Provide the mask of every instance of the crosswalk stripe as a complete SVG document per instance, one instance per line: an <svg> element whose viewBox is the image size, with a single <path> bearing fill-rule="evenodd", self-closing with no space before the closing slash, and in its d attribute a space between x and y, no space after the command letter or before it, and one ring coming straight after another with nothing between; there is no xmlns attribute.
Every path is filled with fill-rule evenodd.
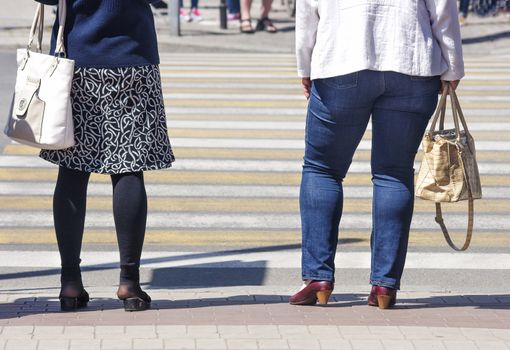
<svg viewBox="0 0 510 350"><path fill-rule="evenodd" d="M161 197L215 198L217 197L230 198L298 198L299 192L299 186L295 186L251 185L195 184L192 186L185 184L146 184L148 196ZM26 182L2 181L0 184L0 196L30 196L53 195L55 184L54 182L38 182L28 187ZM493 187L484 187L482 196L486 199L507 199L510 195L510 187L506 186L497 186ZM346 186L344 189L344 198L372 198L372 188L365 186ZM111 196L112 192L111 185L104 183L91 183L88 188L88 194L92 196Z"/></svg>
<svg viewBox="0 0 510 350"><path fill-rule="evenodd" d="M144 176L145 182L151 184L192 184L251 185L268 185L299 186L301 179L301 172L250 172L244 171L240 172L222 171L189 171L172 169L170 170L146 172ZM57 168L49 168L39 169L35 173L32 168L8 168L0 172L0 181L30 182L34 183L55 181L57 176ZM367 173L354 173L348 175L343 182L344 186L372 186L371 179L371 175ZM510 185L510 177L506 175L487 175L481 177L481 182L484 187L489 187ZM108 176L96 174L92 174L90 181L100 183L110 183L112 179Z"/></svg>
<svg viewBox="0 0 510 350"><path fill-rule="evenodd" d="M162 228L166 227L184 229L198 228L203 229L207 228L248 229L292 229L299 230L301 224L299 215L282 213L275 214L267 213L263 215L239 213L218 213L212 214L208 213L166 212L152 212L147 221L147 228ZM1 213L3 218L0 227L17 227L21 226L32 227L53 227L53 218L50 210L17 211L13 210L2 210ZM343 215L340 228L350 230L371 229L371 213L354 213L350 212ZM510 226L510 217L505 214L486 214L486 220L475 220L474 226L475 230L504 230ZM110 227L114 226L112 214L101 211L89 211L87 215L86 226L95 228ZM416 213L413 218L412 229L429 229L435 225L433 213ZM449 213L448 218L448 226L455 229L465 228L467 220L465 214Z"/></svg>
<svg viewBox="0 0 510 350"><path fill-rule="evenodd" d="M253 129L223 129L207 128L203 129L199 128L172 128L172 124L170 121L169 125L170 129L169 133L172 138L228 139L250 139L254 140L259 139L265 140L270 139L278 139L297 140L302 141L304 138L305 130L300 130L262 129L263 130ZM502 130L480 131L470 130L474 138L479 142L484 142L487 140L510 141L510 131L505 131L503 126ZM372 130L367 130L361 139L369 143L372 138Z"/></svg>
<svg viewBox="0 0 510 350"><path fill-rule="evenodd" d="M164 93L165 102L172 102L178 100L184 100L193 101L198 100L202 101L206 100L213 101L262 101L276 101L284 103L283 107L287 101L293 101L295 105L306 103L305 98L299 93L295 93L301 91L296 91L292 94L279 94L243 93L230 93L226 95L222 93L206 93L195 91L186 93L180 92ZM461 95L458 97L462 98L463 103L468 102L508 102L509 100L508 96L493 96L492 94L478 95Z"/></svg>
<svg viewBox="0 0 510 350"><path fill-rule="evenodd" d="M194 198L173 198L171 193L166 197L149 198L149 208L151 212L186 212L219 213L231 212L236 213L299 213L299 201L295 198L201 198L199 202ZM52 207L53 196L2 196L2 210L28 211L37 210L47 210ZM489 200L481 199L476 202L477 213L487 213L500 214L507 213L510 205L510 200ZM372 200L363 198L359 199L346 198L343 207L344 212L369 212L372 208ZM112 210L112 200L110 196L93 196L87 200L87 210ZM415 206L415 212L425 212L430 213L436 210L432 202L417 200ZM449 213L467 213L467 206L458 204L454 206L446 206L445 210Z"/></svg>
<svg viewBox="0 0 510 350"><path fill-rule="evenodd" d="M181 159L174 164L174 168L180 170L186 170L205 171L209 170L226 171L241 171L264 172L299 172L302 167L302 161L270 160L251 160L207 159ZM41 168L55 167L55 165L36 157L22 156L5 156L0 156L0 167L16 167L21 168L25 167L30 168L36 167ZM500 174L510 175L510 163L484 163L480 162L478 165L480 174ZM365 161L353 161L349 169L350 173L371 173L370 163ZM415 168L419 168L421 163L415 162Z"/></svg>
<svg viewBox="0 0 510 350"><path fill-rule="evenodd" d="M174 115L183 115L196 114L209 115L210 118L216 118L220 115L226 114L239 116L250 115L270 115L275 116L279 115L286 116L304 116L307 111L303 108L267 108L252 107L248 108L244 107L225 107L221 108L203 107L198 107L167 107L166 110L170 118ZM508 117L509 115L508 109L496 109L491 106L490 108L482 109L477 108L467 109L463 109L465 116L503 116ZM477 107L476 103L473 107ZM464 104L463 107L467 107Z"/></svg>
<svg viewBox="0 0 510 350"><path fill-rule="evenodd" d="M304 151L301 149L254 149L214 148L188 147L190 148L176 147L174 146L174 152L178 158L201 159L208 159L212 158L221 159L269 159L302 160ZM477 150L477 157L478 161L497 162L510 162L510 153L502 151L489 151ZM37 156L40 150L30 147L17 144L5 145L3 155L26 155ZM354 160L359 161L370 161L370 150L357 150L354 156ZM421 149L416 156L417 161L421 161L423 155Z"/></svg>
<svg viewBox="0 0 510 350"><path fill-rule="evenodd" d="M144 252L142 258L142 265L146 268L161 268L182 267L187 268L197 265L206 268L299 268L300 258L300 253L295 251L273 252L236 252L219 254L203 252L183 251L179 252ZM442 270L446 269L475 270L505 270L510 269L510 254L500 253L465 253L461 255L453 253L431 253L411 252L407 254L406 269L437 269ZM53 251L39 251L35 254L30 251L2 251L4 258L1 267L35 267L58 268L60 264L58 253ZM370 269L370 252L342 252L336 255L335 264L340 269ZM82 267L105 267L118 268L118 252L110 251L101 252L85 251L82 255Z"/></svg>
<svg viewBox="0 0 510 350"><path fill-rule="evenodd" d="M161 70L170 137L178 159L171 171L149 172L145 174L151 209L148 236L150 242L197 244L201 240L213 243L218 239L235 244L269 245L273 242L299 243L298 195L304 144L303 133L306 115L306 102L301 93L300 80L296 75L294 55L273 54L218 54L196 55L183 53L161 55ZM484 199L477 201L476 232L487 247L510 245L510 236L504 234L509 226L507 216L510 193L510 61L505 57L466 59L467 76L459 87L459 96L471 130L475 137L484 191ZM36 242L37 232L45 232L41 243L54 242L50 208L57 167L36 158L37 150L16 144L6 144L0 160L0 242ZM343 230L353 238L351 244L367 247L368 242L372 190L370 179L370 124L346 179ZM87 242L115 242L111 217L111 188L109 176L93 175L90 187L88 229L95 233ZM415 207L416 215L410 241L422 246L445 244L433 219L433 203L417 200ZM447 211L449 224L460 242L465 226L465 203L453 205ZM20 233L23 229L30 233L22 239ZM99 234L109 232L107 240ZM419 168L420 152L415 167ZM20 221L25 215L29 219Z"/></svg>
<svg viewBox="0 0 510 350"><path fill-rule="evenodd" d="M148 229L144 240L147 245L157 245L205 247L218 246L222 247L235 246L263 247L267 246L290 245L297 248L301 242L301 235L299 230L243 230L209 229L201 230L197 229L187 230L167 228L163 229ZM26 228L22 227L10 228L0 228L0 244L49 244L54 245L56 241L54 228ZM429 230L410 230L410 247L440 247L444 248L446 244L442 235L438 228L433 228ZM510 245L510 235L503 233L477 230L471 247L502 247ZM340 235L340 244L345 247L369 247L370 235L370 230L360 231L341 230ZM96 229L87 227L84 237L84 243L117 244L117 239L114 228L106 229ZM465 237L465 231L450 230L453 239L457 242L461 242Z"/></svg>

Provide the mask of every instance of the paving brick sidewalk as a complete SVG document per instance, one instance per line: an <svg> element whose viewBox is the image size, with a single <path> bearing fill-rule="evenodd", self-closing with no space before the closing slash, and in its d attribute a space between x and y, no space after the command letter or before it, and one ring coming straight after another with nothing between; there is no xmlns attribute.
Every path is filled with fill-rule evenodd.
<svg viewBox="0 0 510 350"><path fill-rule="evenodd" d="M139 313L125 313L119 302L111 298L114 288L109 289L91 289L92 300L88 308L79 312L59 313L55 290L34 292L30 294L0 294L0 350L5 344L5 349L235 349L481 349L510 349L510 301L507 295L460 295L456 294L400 292L398 308L391 310L382 310L366 306L366 293L337 293L327 307L299 307L288 305L286 299L291 291L271 287L177 290L152 290L153 310Z"/></svg>

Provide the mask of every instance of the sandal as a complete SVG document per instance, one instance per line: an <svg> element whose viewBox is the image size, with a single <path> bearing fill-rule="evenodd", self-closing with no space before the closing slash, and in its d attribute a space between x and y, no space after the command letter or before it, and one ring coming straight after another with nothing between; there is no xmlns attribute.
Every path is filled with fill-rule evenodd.
<svg viewBox="0 0 510 350"><path fill-rule="evenodd" d="M246 34L251 34L255 33L255 31L252 26L251 19L251 18L247 19L241 19L240 22L240 32Z"/></svg>
<svg viewBox="0 0 510 350"><path fill-rule="evenodd" d="M273 34L278 32L278 30L274 25L271 20L267 17L266 18L262 18L258 20L256 28L257 31L265 31L269 33L273 33Z"/></svg>

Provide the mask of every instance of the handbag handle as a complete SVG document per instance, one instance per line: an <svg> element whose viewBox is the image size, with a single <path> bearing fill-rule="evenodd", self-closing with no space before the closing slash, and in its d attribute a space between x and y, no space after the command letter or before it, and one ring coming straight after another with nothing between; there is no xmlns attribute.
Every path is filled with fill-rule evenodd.
<svg viewBox="0 0 510 350"><path fill-rule="evenodd" d="M446 112L447 100L448 94L450 97L452 108L452 113L454 124L458 137L460 142L460 126L459 122L461 123L464 131L467 135L471 135L464 117L457 95L450 82L445 82L445 87L443 90L436 112L430 126L429 133L433 133L436 129L437 122L439 119L440 123L439 130L444 130L444 123Z"/></svg>
<svg viewBox="0 0 510 350"><path fill-rule="evenodd" d="M459 121L462 125L465 133L467 137L471 138L458 98L451 84L447 82L441 98L439 106L431 126L430 133L432 133L435 129L438 117L441 116L440 126L440 130L444 130L444 121L446 106L446 96L450 95L452 107L452 112L457 135L456 144L459 145L461 135ZM468 225L464 244L459 248L453 241L444 222L442 214L441 203L435 203L436 209L436 215L435 220L440 226L446 241L451 248L457 251L466 251L470 245L472 237L474 220L474 201L470 185L470 182L464 166L462 156L458 158L461 163L463 172L466 182L468 193Z"/></svg>
<svg viewBox="0 0 510 350"><path fill-rule="evenodd" d="M27 46L27 49L30 50L36 34L37 34L37 43L36 41L37 46L36 48L37 52L42 52L42 47L44 20L44 4L38 4L32 24L29 39Z"/></svg>
<svg viewBox="0 0 510 350"><path fill-rule="evenodd" d="M59 0L58 8L59 26L56 41L55 54L60 54L65 58L66 54L64 42L64 36L65 26L67 14L67 5L66 0Z"/></svg>
<svg viewBox="0 0 510 350"><path fill-rule="evenodd" d="M38 4L34 18L31 28L27 49L30 50L35 37L37 34L37 51L41 52L42 48L42 44L44 28L44 4ZM66 56L64 41L64 37L65 25L67 13L67 5L66 0L59 0L58 7L58 14L59 26L56 41L55 51L55 55L60 55L64 57Z"/></svg>

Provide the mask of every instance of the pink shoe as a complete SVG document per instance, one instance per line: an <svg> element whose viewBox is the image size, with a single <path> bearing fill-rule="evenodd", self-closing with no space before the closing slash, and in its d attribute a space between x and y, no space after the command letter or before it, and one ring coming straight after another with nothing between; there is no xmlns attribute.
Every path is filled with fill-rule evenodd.
<svg viewBox="0 0 510 350"><path fill-rule="evenodd" d="M241 16L240 13L228 13L227 18L228 21L236 21L240 20Z"/></svg>
<svg viewBox="0 0 510 350"><path fill-rule="evenodd" d="M194 21L197 22L202 21L202 17L201 16L198 8L193 8L190 13L190 21Z"/></svg>
<svg viewBox="0 0 510 350"><path fill-rule="evenodd" d="M181 21L184 21L189 22L190 20L190 16L188 12L189 11L185 11L187 10L181 8L180 11L180 17Z"/></svg>

